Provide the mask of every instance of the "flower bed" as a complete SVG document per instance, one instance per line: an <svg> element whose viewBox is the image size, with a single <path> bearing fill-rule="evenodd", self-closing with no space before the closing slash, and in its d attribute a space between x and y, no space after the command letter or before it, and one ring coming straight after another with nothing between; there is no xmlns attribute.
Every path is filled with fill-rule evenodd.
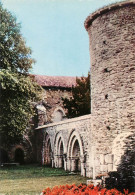
<svg viewBox="0 0 135 195"><path fill-rule="evenodd" d="M128 193L128 190L124 190L124 193L122 193L116 189L113 189L109 190L105 188L103 188L100 186L89 185L81 184L78 186L77 187L74 183L73 185L69 185L59 186L60 187L56 186L55 187L51 189L49 188L45 188L47 189L43 190L42 195L135 195L135 193L131 192L133 193Z"/></svg>

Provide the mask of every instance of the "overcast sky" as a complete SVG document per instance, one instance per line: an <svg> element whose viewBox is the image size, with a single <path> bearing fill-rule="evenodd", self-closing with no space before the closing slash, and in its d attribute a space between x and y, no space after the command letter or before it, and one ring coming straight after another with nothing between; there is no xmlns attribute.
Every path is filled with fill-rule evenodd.
<svg viewBox="0 0 135 195"><path fill-rule="evenodd" d="M22 28L21 31L23 36L26 40L27 46L30 46L33 52L32 57L36 60L36 64L33 67L32 73L37 74L46 75L75 76L86 76L89 70L90 65L89 46L89 42L88 35L84 27L84 22L86 18L89 14L102 7L111 3L117 2L121 0L0 0L3 4L3 6L13 13L17 17L17 21L21 23Z"/></svg>

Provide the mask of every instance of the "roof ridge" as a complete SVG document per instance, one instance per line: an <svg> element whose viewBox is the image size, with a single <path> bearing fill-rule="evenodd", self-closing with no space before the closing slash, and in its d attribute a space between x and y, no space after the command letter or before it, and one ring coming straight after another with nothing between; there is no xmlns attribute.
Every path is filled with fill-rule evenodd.
<svg viewBox="0 0 135 195"><path fill-rule="evenodd" d="M41 75L34 75L33 73L33 77L34 76L37 83L43 87L51 87L66 88L73 88L71 87L76 85L76 77L74 76L75 77L69 76L57 76Z"/></svg>

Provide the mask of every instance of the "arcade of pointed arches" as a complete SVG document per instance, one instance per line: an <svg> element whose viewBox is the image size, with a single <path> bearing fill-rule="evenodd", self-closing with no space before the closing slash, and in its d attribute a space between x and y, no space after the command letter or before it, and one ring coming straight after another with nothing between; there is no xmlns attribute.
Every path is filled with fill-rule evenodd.
<svg viewBox="0 0 135 195"><path fill-rule="evenodd" d="M54 141L54 143L51 143L49 133L45 133L44 145L43 154L44 152L43 159L44 159L43 164L47 165L51 165L53 167L60 168L64 168L65 170L72 171L81 172L81 175L84 175L84 157L83 142L79 134L76 130L72 130L67 140L67 141L64 142L64 138L63 137L62 132L60 132L56 133Z"/></svg>

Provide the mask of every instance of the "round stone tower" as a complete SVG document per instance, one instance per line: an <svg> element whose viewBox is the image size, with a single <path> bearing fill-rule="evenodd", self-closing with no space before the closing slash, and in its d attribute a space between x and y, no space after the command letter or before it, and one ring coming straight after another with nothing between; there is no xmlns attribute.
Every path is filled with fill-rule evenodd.
<svg viewBox="0 0 135 195"><path fill-rule="evenodd" d="M88 32L90 40L91 71L91 88L92 104L91 102L92 110L92 124L91 124L94 149L94 163L95 175L109 171L116 170L121 162L121 157L123 156L127 149L125 144L131 140L128 140L129 134L135 131L135 0L118 3L100 9L89 16L87 18L85 22L85 27Z"/></svg>

